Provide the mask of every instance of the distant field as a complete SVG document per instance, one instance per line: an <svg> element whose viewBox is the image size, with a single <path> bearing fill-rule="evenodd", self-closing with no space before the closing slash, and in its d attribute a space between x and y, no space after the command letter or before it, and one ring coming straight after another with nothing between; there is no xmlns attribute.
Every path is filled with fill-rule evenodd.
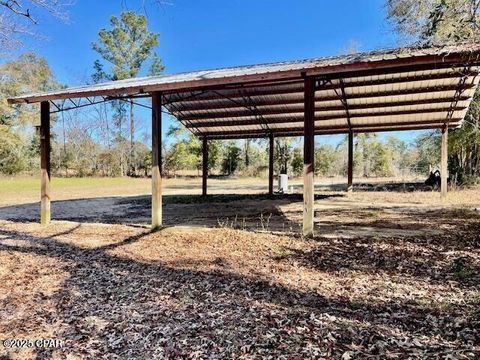
<svg viewBox="0 0 480 360"><path fill-rule="evenodd" d="M146 179L120 178L53 178L51 188L53 200L62 200L76 198L106 196L118 195L125 194L125 195L144 194L150 192L150 181ZM40 186L40 179L32 177L15 177L11 178L0 178L0 205L4 204L23 203L37 201L39 200Z"/></svg>
<svg viewBox="0 0 480 360"><path fill-rule="evenodd" d="M115 178L97 177L75 178L61 178L53 177L51 185L52 200L62 200L111 196L143 195L151 193L151 180L147 178L135 178L121 177ZM40 179L35 177L0 177L0 205L6 205L19 204L39 201L40 185ZM211 193L221 193L231 191L245 193L253 193L266 192L268 185L266 179L246 178L239 179L235 178L224 179L220 178L209 179L209 189ZM164 194L201 194L201 179L193 177L185 178L167 178L163 180Z"/></svg>

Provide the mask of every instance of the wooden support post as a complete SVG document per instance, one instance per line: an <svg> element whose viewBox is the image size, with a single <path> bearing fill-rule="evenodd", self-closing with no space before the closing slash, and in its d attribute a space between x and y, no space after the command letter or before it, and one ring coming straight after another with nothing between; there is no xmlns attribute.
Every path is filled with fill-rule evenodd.
<svg viewBox="0 0 480 360"><path fill-rule="evenodd" d="M448 167L448 127L444 126L442 129L441 146L441 198L445 198L447 194Z"/></svg>
<svg viewBox="0 0 480 360"><path fill-rule="evenodd" d="M274 173L274 138L273 134L270 134L269 137L269 195L273 195L273 191Z"/></svg>
<svg viewBox="0 0 480 360"><path fill-rule="evenodd" d="M348 135L348 154L347 175L348 179L347 188L347 192L353 192L353 158L354 152L353 145L354 135L352 131L350 131Z"/></svg>
<svg viewBox="0 0 480 360"><path fill-rule="evenodd" d="M314 132L315 122L314 118L315 112L315 79L310 77L305 78L304 93L304 165L303 174L304 180L303 197L304 201L303 218L303 232L304 236L313 236L314 230Z"/></svg>
<svg viewBox="0 0 480 360"><path fill-rule="evenodd" d="M46 225L50 223L51 219L51 199L50 192L51 170L50 155L51 151L50 138L50 103L44 100L41 104L41 115L40 138L41 171L41 224Z"/></svg>
<svg viewBox="0 0 480 360"><path fill-rule="evenodd" d="M202 196L206 196L207 194L207 189L208 169L208 141L206 137L204 137L203 140L202 151L203 155L202 166Z"/></svg>
<svg viewBox="0 0 480 360"><path fill-rule="evenodd" d="M162 165L161 161L162 157L162 136L161 132L162 127L161 120L162 97L160 92L152 93L152 225L152 229L156 229L162 226Z"/></svg>

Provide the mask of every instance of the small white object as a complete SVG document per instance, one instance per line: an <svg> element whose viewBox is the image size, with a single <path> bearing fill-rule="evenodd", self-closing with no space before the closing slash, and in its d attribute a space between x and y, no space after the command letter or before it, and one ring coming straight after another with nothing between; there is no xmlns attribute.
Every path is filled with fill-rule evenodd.
<svg viewBox="0 0 480 360"><path fill-rule="evenodd" d="M278 191L281 193L287 193L288 191L288 175L286 174L280 174L278 178Z"/></svg>

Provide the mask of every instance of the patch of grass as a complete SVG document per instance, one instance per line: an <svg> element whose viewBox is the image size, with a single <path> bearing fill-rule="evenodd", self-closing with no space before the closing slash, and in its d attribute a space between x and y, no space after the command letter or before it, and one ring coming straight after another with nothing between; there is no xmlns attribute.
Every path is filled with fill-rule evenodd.
<svg viewBox="0 0 480 360"><path fill-rule="evenodd" d="M121 196L137 194L148 194L151 190L151 183L150 179L144 178L136 178L120 177L116 178L98 177L70 178L52 177L51 186L51 191L53 200L61 200L110 196ZM0 177L0 204L18 204L39 201L40 189L40 181L39 177Z"/></svg>
<svg viewBox="0 0 480 360"><path fill-rule="evenodd" d="M139 179L124 177L111 178L103 177L66 178L52 177L51 185L53 189L57 189L77 187L118 186L130 185L133 183L148 180L146 179ZM2 177L0 180L0 192L21 191L40 190L40 179L35 177Z"/></svg>
<svg viewBox="0 0 480 360"><path fill-rule="evenodd" d="M270 220L272 216L271 212L268 216L267 216L262 213L260 216L260 220L261 226L263 231L268 231L270 226Z"/></svg>
<svg viewBox="0 0 480 360"><path fill-rule="evenodd" d="M214 203L225 203L244 200L275 200L284 199L301 200L302 198L300 194L296 194L288 195L289 194L281 195L255 194L220 194L216 195L209 195L205 196L199 195L165 195L163 198L163 203L166 204L172 203L179 204L191 204Z"/></svg>
<svg viewBox="0 0 480 360"><path fill-rule="evenodd" d="M368 211L364 212L364 216L367 218L372 218L377 219L381 217L382 213L382 211L376 210L371 210L373 211Z"/></svg>
<svg viewBox="0 0 480 360"><path fill-rule="evenodd" d="M436 303L431 299L432 298L420 296L422 297L417 297L412 300L413 305L417 305L423 307L429 307L434 305Z"/></svg>
<svg viewBox="0 0 480 360"><path fill-rule="evenodd" d="M288 257L292 254L292 251L288 248L284 246L280 245L279 245L271 247L271 250L277 259L284 259Z"/></svg>
<svg viewBox="0 0 480 360"><path fill-rule="evenodd" d="M450 266L453 272L455 277L460 280L467 280L474 276L475 272L473 268L471 267L469 258L465 257L460 257L452 260Z"/></svg>

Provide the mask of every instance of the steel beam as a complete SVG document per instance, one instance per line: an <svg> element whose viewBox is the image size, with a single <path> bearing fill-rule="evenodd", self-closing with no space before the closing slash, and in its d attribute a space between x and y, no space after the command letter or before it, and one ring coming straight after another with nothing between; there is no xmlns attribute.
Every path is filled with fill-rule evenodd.
<svg viewBox="0 0 480 360"><path fill-rule="evenodd" d="M444 199L447 195L448 173L448 127L444 126L442 129L441 144L441 197Z"/></svg>
<svg viewBox="0 0 480 360"><path fill-rule="evenodd" d="M347 172L347 192L351 193L352 191L353 193L353 169L354 147L354 135L353 131L349 131L348 134L348 151Z"/></svg>
<svg viewBox="0 0 480 360"><path fill-rule="evenodd" d="M274 173L274 147L275 143L274 142L274 135L270 132L269 139L269 195L273 195L273 191Z"/></svg>
<svg viewBox="0 0 480 360"><path fill-rule="evenodd" d="M207 194L207 189L208 169L208 139L205 137L203 137L202 142L202 192L202 196L206 196Z"/></svg>

